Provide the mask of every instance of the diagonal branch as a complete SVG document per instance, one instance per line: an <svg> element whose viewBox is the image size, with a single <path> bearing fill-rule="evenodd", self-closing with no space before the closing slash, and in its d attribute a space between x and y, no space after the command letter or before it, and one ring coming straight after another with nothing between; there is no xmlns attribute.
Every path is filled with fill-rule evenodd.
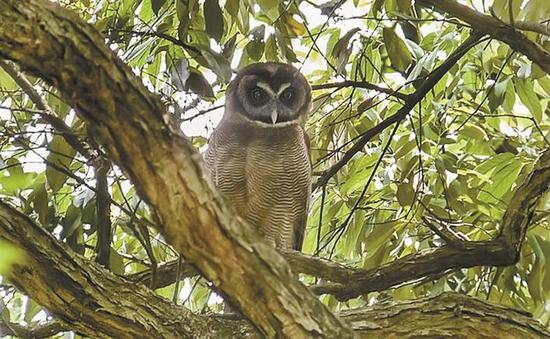
<svg viewBox="0 0 550 339"><path fill-rule="evenodd" d="M98 141L103 143L113 161L119 165L131 179L140 195L148 204L157 217L160 230L171 244L228 298L233 305L250 319L262 335L286 337L351 337L353 333L293 276L287 263L252 227L244 222L225 202L205 173L201 158L189 141L170 125L170 115L157 96L150 93L128 65L124 64L104 43L103 38L95 29L67 10L46 0L0 0L0 57L15 61L25 70L41 78L58 89L62 96L93 129Z"/></svg>
<svg viewBox="0 0 550 339"><path fill-rule="evenodd" d="M140 338L145 336L170 337L205 337L222 329L217 322L195 315L188 310L177 306L140 284L132 283L111 273L97 264L86 259L75 253L26 216L5 203L0 202L0 239L5 240L23 250L25 257L21 262L13 266L9 277L11 282L58 318L65 327L90 337L99 338Z"/></svg>
<svg viewBox="0 0 550 339"><path fill-rule="evenodd" d="M423 6L429 6L446 13L467 23L477 30L507 44L514 50L524 55L543 69L546 73L550 74L550 53L535 42L529 39L521 32L504 23L496 18L480 13L469 7L461 4L453 0L417 0L417 3Z"/></svg>
<svg viewBox="0 0 550 339"><path fill-rule="evenodd" d="M346 151L344 155L333 165L322 173L312 188L318 188L326 185L331 178L344 166L352 159L354 155L361 151L368 142L374 137L395 123L405 119L408 114L424 97L462 56L478 43L481 36L478 32L474 32L436 69L435 69L413 94L408 95L402 107L393 115L387 118L377 125L366 131L350 149Z"/></svg>

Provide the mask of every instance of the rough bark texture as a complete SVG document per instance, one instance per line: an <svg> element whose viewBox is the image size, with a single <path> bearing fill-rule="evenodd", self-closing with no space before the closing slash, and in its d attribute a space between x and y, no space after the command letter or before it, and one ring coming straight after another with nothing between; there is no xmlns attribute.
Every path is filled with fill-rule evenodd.
<svg viewBox="0 0 550 339"><path fill-rule="evenodd" d="M99 33L72 13L48 1L32 0L22 2L18 0L0 0L0 56L14 61L23 69L41 78L58 89L64 98L95 131L99 140L104 144L113 160L124 169L135 185L138 191L156 213L161 230L171 244L224 294L265 336L298 337L351 337L351 331L293 276L286 261L249 226L242 221L224 202L209 180L205 180L201 159L190 143L169 126L169 115L157 96L152 95L126 65L119 60L105 45Z"/></svg>
<svg viewBox="0 0 550 339"><path fill-rule="evenodd" d="M11 282L54 315L70 329L93 338L165 338L192 337L196 338L238 336L240 331L229 324L222 324L214 318L202 317L157 295L143 285L134 283L114 275L96 263L88 260L75 253L23 214L8 205L0 202L0 239L10 242L23 250L25 254L24 260L13 267L9 277Z"/></svg>
<svg viewBox="0 0 550 339"><path fill-rule="evenodd" d="M187 140L169 126L168 113L155 96L149 93L131 71L103 43L102 37L91 27L69 12L47 1L0 0L0 57L14 60L25 70L42 78L59 89L68 103L75 107L104 144L110 155L126 172L157 215L161 230L178 251L233 302L252 322L261 335L288 337L351 337L351 330L332 314L293 276L285 260L227 207L208 180L203 179L202 161ZM5 205L0 205L0 237L17 245L27 253L26 261L15 266L12 279L17 286L75 330L92 337L156 337L256 335L247 324L197 316L157 296L146 288L110 274L97 265L73 254L29 219ZM404 258L374 270L358 270L297 254L285 254L296 271L325 277L329 282L311 288L317 293L331 293L343 300L371 291L383 289L455 268L483 265L509 265L517 260L521 243L540 197L550 184L550 153L546 151L525 183L518 189L502 222L501 234L492 241L471 243L450 239L445 246ZM394 305L388 310L355 311L345 316L357 333L379 337L401 335L400 328L413 336L451 336L465 337L485 331L479 328L482 322L488 335L494 330L510 333L515 337L539 337L548 334L519 314L458 298L437 299ZM474 12L463 17L455 2L422 0L421 3L439 6L491 35L500 34L491 24ZM501 38L547 70L546 56L530 41L509 41ZM411 106L420 97L407 97Z"/></svg>
<svg viewBox="0 0 550 339"><path fill-rule="evenodd" d="M260 338L261 336L247 321L226 319L218 316L199 316L160 297L144 286L114 275L93 261L87 260L59 242L46 231L20 212L6 204L0 202L0 239L9 241L24 251L26 259L13 267L10 280L31 297L45 307L62 322L27 329L15 324L0 325L0 336L10 334L22 337L45 337L61 331L72 330L92 338L188 338ZM404 302L385 302L369 308L344 312L339 314L350 326L357 337L372 338L388 337L393 338L444 337L462 338L481 337L520 338L534 338L549 337L550 333L527 314L500 306L495 306L473 298L457 294L444 294L439 296Z"/></svg>
<svg viewBox="0 0 550 339"><path fill-rule="evenodd" d="M550 337L550 333L524 312L500 306L494 306L475 298L452 293L406 302L392 302L382 303L370 308L344 312L339 315L349 323L360 337L369 338L487 338L512 339L545 338Z"/></svg>

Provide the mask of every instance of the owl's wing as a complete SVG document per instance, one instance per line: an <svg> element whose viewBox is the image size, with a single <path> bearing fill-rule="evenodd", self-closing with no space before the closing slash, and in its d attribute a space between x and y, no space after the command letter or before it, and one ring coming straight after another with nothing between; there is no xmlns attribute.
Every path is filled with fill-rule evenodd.
<svg viewBox="0 0 550 339"><path fill-rule="evenodd" d="M304 239L306 224L307 226L307 220L309 208L310 199L311 195L311 184L306 195L305 207L300 215L296 219L296 224L294 230L294 241L293 250L301 251ZM306 147L306 151L308 155L309 167L310 171L312 171L312 165L310 149L310 140L308 135L303 128L303 134L304 140Z"/></svg>
<svg viewBox="0 0 550 339"><path fill-rule="evenodd" d="M206 166L212 179L217 186L216 165L217 142L216 130L211 135L208 141L208 147L204 155L204 159L206 164Z"/></svg>

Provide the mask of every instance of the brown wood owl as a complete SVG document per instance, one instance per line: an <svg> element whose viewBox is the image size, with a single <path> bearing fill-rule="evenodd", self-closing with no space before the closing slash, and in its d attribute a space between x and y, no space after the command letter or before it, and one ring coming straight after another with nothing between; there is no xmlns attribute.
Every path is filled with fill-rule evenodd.
<svg viewBox="0 0 550 339"><path fill-rule="evenodd" d="M295 68L285 63L255 63L241 70L230 84L226 94L225 112L222 119L209 140L206 155L206 162L215 183L246 220L258 228L265 238L279 248L301 250L306 222L308 205L311 193L311 166L309 154L309 140L304 128L311 104L311 88L304 76Z"/></svg>

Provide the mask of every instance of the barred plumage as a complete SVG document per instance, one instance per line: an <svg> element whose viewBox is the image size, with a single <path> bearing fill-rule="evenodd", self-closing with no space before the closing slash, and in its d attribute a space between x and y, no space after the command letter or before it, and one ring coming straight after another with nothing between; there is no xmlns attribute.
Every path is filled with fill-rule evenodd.
<svg viewBox="0 0 550 339"><path fill-rule="evenodd" d="M311 99L310 88L305 79L296 69L289 65L273 63L251 65L241 71L230 85L226 97L226 109L222 121L211 136L206 156L206 162L216 185L229 199L243 217L258 228L263 235L278 247L288 249L300 249L307 218L307 211L311 190L311 167L309 157L309 142L303 126L308 113ZM248 96L259 88L269 97L259 106ZM295 102L288 100L294 98Z"/></svg>

